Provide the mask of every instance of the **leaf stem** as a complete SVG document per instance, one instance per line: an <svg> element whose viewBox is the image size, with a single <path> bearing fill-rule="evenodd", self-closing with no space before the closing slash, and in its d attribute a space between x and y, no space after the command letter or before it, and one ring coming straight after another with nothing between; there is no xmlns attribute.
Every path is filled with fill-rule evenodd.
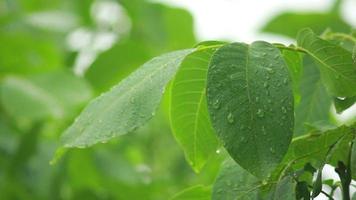
<svg viewBox="0 0 356 200"><path fill-rule="evenodd" d="M343 40L348 40L354 43L355 45L356 43L356 38L355 38L350 35L343 33L330 33L324 36L325 39L330 39L339 38Z"/></svg>
<svg viewBox="0 0 356 200"><path fill-rule="evenodd" d="M304 48L292 46L287 46L280 44L273 44L275 47L283 50L295 51L303 53L307 53L307 49L306 51Z"/></svg>

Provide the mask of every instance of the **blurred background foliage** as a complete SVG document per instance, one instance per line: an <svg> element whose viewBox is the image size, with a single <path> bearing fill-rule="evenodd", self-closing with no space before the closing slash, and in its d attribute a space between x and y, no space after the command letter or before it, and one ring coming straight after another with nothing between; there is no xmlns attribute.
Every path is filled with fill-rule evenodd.
<svg viewBox="0 0 356 200"><path fill-rule="evenodd" d="M175 142L170 130L168 116L168 93L166 93L164 102L150 123L131 134L124 136L107 144L100 144L92 148L71 150L56 165L48 165L58 144L60 134L72 123L75 117L90 100L113 86L150 58L172 50L192 47L197 43L193 29L193 20L190 14L185 10L143 0L2 0L0 4L0 165L0 199L140 199L165 200L187 187L199 184L211 185L222 161L227 156L220 148L199 175L194 174L186 162L183 153ZM287 12L275 17L261 31L293 37L299 28L310 26L321 34L328 26L334 31L348 32L350 26L343 21L338 12L338 1L329 13L295 13ZM323 89L317 88L316 94L325 96ZM331 102L327 97L324 107L330 108ZM308 116L311 121L319 120L317 116ZM313 99L306 102L314 105ZM331 123L333 119L326 119Z"/></svg>

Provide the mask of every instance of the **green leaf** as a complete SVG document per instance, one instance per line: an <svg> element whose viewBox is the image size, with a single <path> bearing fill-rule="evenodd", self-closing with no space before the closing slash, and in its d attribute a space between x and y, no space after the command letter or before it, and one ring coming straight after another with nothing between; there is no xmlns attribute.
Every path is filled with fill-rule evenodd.
<svg viewBox="0 0 356 200"><path fill-rule="evenodd" d="M32 121L43 120L47 118L64 119L62 118L73 116L81 106L91 98L91 91L89 86L83 79L79 78L68 72L64 71L57 71L59 72L46 73L27 77L19 76L6 76L1 83L0 98L1 103L7 113L14 118L21 121Z"/></svg>
<svg viewBox="0 0 356 200"><path fill-rule="evenodd" d="M286 12L276 16L269 21L262 29L263 33L264 32L274 33L295 38L299 30L306 27L310 27L314 31L320 35L326 28L330 28L335 31L348 32L350 29L350 25L347 24L338 14L334 13L302 13Z"/></svg>
<svg viewBox="0 0 356 200"><path fill-rule="evenodd" d="M212 55L216 49L212 48L208 48L206 49L198 50L188 55L183 61L171 86L171 99L170 116L172 129L175 137L178 142L182 147L185 153L187 160L196 172L199 172L211 155L216 152L217 140L214 131L211 125L207 108L205 86L206 88L206 79L209 62Z"/></svg>
<svg viewBox="0 0 356 200"><path fill-rule="evenodd" d="M212 200L295 200L295 190L294 192L295 184L290 176L284 177L277 181L273 182L268 182L267 180L261 181L235 163L231 158L223 163L213 187Z"/></svg>
<svg viewBox="0 0 356 200"><path fill-rule="evenodd" d="M105 142L112 138L125 134L132 131L136 128L142 125L153 116L156 109L160 101L166 85L174 75L184 57L193 51L192 49L173 52L163 55L149 61L109 91L94 99L82 112L75 121L62 135L62 144L66 147L85 147L93 145L99 142Z"/></svg>
<svg viewBox="0 0 356 200"><path fill-rule="evenodd" d="M318 171L316 179L313 184L313 188L312 195L313 198L317 197L321 192L322 190L322 173L323 167L321 167Z"/></svg>
<svg viewBox="0 0 356 200"><path fill-rule="evenodd" d="M217 133L223 144L233 159L246 170L258 177L266 177L276 166L282 159L288 148L293 132L293 96L287 67L278 49L266 42L259 41L249 45L242 43L235 43L226 45L217 50L213 56L210 64L208 74L207 93L208 107L213 125Z"/></svg>
<svg viewBox="0 0 356 200"><path fill-rule="evenodd" d="M300 89L299 87L301 79L303 72L303 61L301 53L300 53L296 51L284 50L283 52L282 50L282 55L288 67L290 78L291 76L292 81L295 104L296 104L299 102L300 98Z"/></svg>
<svg viewBox="0 0 356 200"><path fill-rule="evenodd" d="M302 182L298 182L296 186L296 199L299 200L310 200L310 193L308 187L308 183L304 181Z"/></svg>
<svg viewBox="0 0 356 200"><path fill-rule="evenodd" d="M352 106L356 101L356 96L352 96L354 97L347 97L343 99L338 98L334 98L334 105L337 113L339 114L343 112L345 110Z"/></svg>
<svg viewBox="0 0 356 200"><path fill-rule="evenodd" d="M351 153L351 157L350 166L352 177L354 179L356 179L356 136L353 141Z"/></svg>
<svg viewBox="0 0 356 200"><path fill-rule="evenodd" d="M296 185L294 182L292 177L290 176L286 176L277 183L275 191L273 200L295 200L296 194L296 190L295 192Z"/></svg>
<svg viewBox="0 0 356 200"><path fill-rule="evenodd" d="M198 185L184 190L175 195L171 200L210 200L211 198L211 187L209 187Z"/></svg>
<svg viewBox="0 0 356 200"><path fill-rule="evenodd" d="M299 32L297 37L298 45L306 50L306 51L318 64L322 80L326 87L329 93L334 96L341 97L350 97L356 95L356 65L353 61L351 53L341 47L324 40L319 37L310 29L304 29Z"/></svg>
<svg viewBox="0 0 356 200"><path fill-rule="evenodd" d="M311 163L315 168L321 168L325 164L330 164L336 166L337 162L340 161L346 162L348 158L350 146L349 145L355 135L353 131L355 124L351 126L342 126L324 131L316 130L312 131L307 135L300 136L294 139L293 140L287 153L284 159L281 163L282 168L288 167L288 166L294 169L299 169L304 167L307 163Z"/></svg>
<svg viewBox="0 0 356 200"><path fill-rule="evenodd" d="M218 175L213 187L212 200L251 200L258 199L258 189L264 185L255 177L235 163L234 161L229 159L223 165Z"/></svg>
<svg viewBox="0 0 356 200"><path fill-rule="evenodd" d="M307 123L311 124L315 123L319 121L324 121L328 123L331 104L331 98L326 91L326 90L320 79L320 73L312 59L308 56L305 56L303 62L303 73L299 87L301 98L295 109L295 120L294 135L298 136L306 133L307 131L305 125Z"/></svg>

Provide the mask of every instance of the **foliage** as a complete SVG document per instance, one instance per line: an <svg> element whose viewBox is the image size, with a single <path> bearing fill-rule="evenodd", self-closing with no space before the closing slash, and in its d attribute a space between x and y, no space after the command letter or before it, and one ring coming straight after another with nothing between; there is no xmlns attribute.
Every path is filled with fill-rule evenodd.
<svg viewBox="0 0 356 200"><path fill-rule="evenodd" d="M204 199L224 200L233 199L270 200L311 199L323 194L331 199L337 187L341 188L343 200L351 199L350 184L356 177L356 127L355 116L349 123L336 123L330 111L332 105L339 114L354 105L356 100L356 37L350 26L342 20L339 10L341 1L337 1L329 13L287 13L273 19L262 30L295 38L295 43L289 45L257 41L251 43L210 41L200 43L193 48L189 48L195 43L190 15L186 11L140 0L123 0L114 5L130 20L131 29L127 32L118 29L119 22L99 23L101 19L89 14L89 6L99 2L85 1L39 1L35 4L19 0L5 2L4 14L0 15L0 41L7 46L0 50L0 192L3 199L161 199L183 200ZM66 35L80 27L91 29L92 39L103 30L119 39L108 47L91 47L74 50L65 46ZM52 8L63 8L61 16L72 17L76 23L58 27L46 27L46 21L38 21L37 15L56 15ZM325 165L333 166L341 182L325 181L322 176ZM80 59L88 51L95 59L85 68L78 68ZM198 175L193 174L185 162L180 149L184 152L186 161ZM323 190L324 183L332 188L330 195ZM286 23L293 28L285 29Z"/></svg>

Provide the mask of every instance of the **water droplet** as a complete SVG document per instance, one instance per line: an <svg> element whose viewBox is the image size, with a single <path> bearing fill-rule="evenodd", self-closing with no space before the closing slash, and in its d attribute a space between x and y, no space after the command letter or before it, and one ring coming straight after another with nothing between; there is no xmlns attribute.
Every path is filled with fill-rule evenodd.
<svg viewBox="0 0 356 200"><path fill-rule="evenodd" d="M288 83L288 79L286 77L283 81L284 84L286 85Z"/></svg>
<svg viewBox="0 0 356 200"><path fill-rule="evenodd" d="M130 99L130 103L134 103L135 100L132 96Z"/></svg>
<svg viewBox="0 0 356 200"><path fill-rule="evenodd" d="M218 154L222 153L221 152L220 149L217 149L216 152Z"/></svg>
<svg viewBox="0 0 356 200"><path fill-rule="evenodd" d="M267 89L266 91L266 95L269 96L270 94L270 93Z"/></svg>
<svg viewBox="0 0 356 200"><path fill-rule="evenodd" d="M268 73L271 74L275 73L273 72L275 71L271 68L266 68Z"/></svg>
<svg viewBox="0 0 356 200"><path fill-rule="evenodd" d="M264 126L262 126L261 130L263 135L266 135L267 134Z"/></svg>
<svg viewBox="0 0 356 200"><path fill-rule="evenodd" d="M281 109L283 113L287 113L287 111L285 107L282 107Z"/></svg>
<svg viewBox="0 0 356 200"><path fill-rule="evenodd" d="M218 109L220 107L220 103L219 99L216 99L213 103L213 108Z"/></svg>
<svg viewBox="0 0 356 200"><path fill-rule="evenodd" d="M263 87L266 88L268 87L268 83L266 82L264 82Z"/></svg>
<svg viewBox="0 0 356 200"><path fill-rule="evenodd" d="M258 109L257 114L257 116L261 118L264 117L264 113L262 109Z"/></svg>
<svg viewBox="0 0 356 200"><path fill-rule="evenodd" d="M279 55L277 53L274 57L275 59L279 58Z"/></svg>
<svg viewBox="0 0 356 200"><path fill-rule="evenodd" d="M262 183L262 185L267 185L268 183L268 181L267 180L263 180Z"/></svg>
<svg viewBox="0 0 356 200"><path fill-rule="evenodd" d="M270 105L272 102L272 100L271 99L267 99L267 101Z"/></svg>
<svg viewBox="0 0 356 200"><path fill-rule="evenodd" d="M259 101L259 97L256 97L255 100L257 103Z"/></svg>
<svg viewBox="0 0 356 200"><path fill-rule="evenodd" d="M268 54L264 52L263 54L262 52L262 56L266 56Z"/></svg>
<svg viewBox="0 0 356 200"><path fill-rule="evenodd" d="M273 147L271 147L270 150L271 153L274 154L275 154L275 151Z"/></svg>
<svg viewBox="0 0 356 200"><path fill-rule="evenodd" d="M232 184L230 180L227 180L226 183L227 186L231 186Z"/></svg>
<svg viewBox="0 0 356 200"><path fill-rule="evenodd" d="M227 117L227 119L229 123L233 123L234 121L234 117L232 113L230 112Z"/></svg>
<svg viewBox="0 0 356 200"><path fill-rule="evenodd" d="M245 128L242 124L240 127L240 130L244 130Z"/></svg>

